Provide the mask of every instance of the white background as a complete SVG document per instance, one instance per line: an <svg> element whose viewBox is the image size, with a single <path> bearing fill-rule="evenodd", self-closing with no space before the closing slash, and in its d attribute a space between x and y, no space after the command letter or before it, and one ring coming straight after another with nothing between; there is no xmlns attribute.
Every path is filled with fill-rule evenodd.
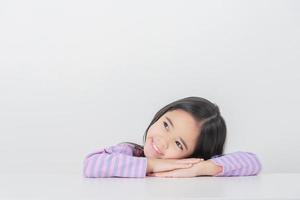
<svg viewBox="0 0 300 200"><path fill-rule="evenodd" d="M49 1L0 0L0 156L1 160L0 171L24 173L35 172L58 173L81 173L83 157L95 149L125 141L142 143L143 134L155 113L162 107L171 102L187 96L201 96L215 102L219 107L227 123L228 133L225 153L237 151L249 151L257 154L263 165L263 172L300 172L299 122L300 102L299 88L300 82L300 1L183 1L165 0L142 1L138 0L94 1L55 0Z"/></svg>

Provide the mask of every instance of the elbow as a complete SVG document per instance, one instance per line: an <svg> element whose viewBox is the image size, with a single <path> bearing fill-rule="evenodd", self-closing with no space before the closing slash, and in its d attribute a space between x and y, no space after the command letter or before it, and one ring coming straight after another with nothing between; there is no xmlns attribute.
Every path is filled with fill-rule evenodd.
<svg viewBox="0 0 300 200"><path fill-rule="evenodd" d="M257 156L257 155L253 153L249 153L248 151L248 155L251 155L252 165L252 169L253 169L251 173L248 175L257 175L261 172L262 168L262 165L260 160Z"/></svg>
<svg viewBox="0 0 300 200"><path fill-rule="evenodd" d="M262 165L259 159L256 157L256 163L255 161L256 166L255 164L255 170L256 168L254 175L258 175L261 171L262 169Z"/></svg>

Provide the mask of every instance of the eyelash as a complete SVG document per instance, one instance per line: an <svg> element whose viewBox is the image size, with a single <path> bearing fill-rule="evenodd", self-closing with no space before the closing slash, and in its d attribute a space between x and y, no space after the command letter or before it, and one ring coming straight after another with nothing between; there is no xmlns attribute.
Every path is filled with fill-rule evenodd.
<svg viewBox="0 0 300 200"><path fill-rule="evenodd" d="M179 149L183 150L182 144L180 142L176 141L175 142L178 148L181 148ZM165 127L166 124L169 128L168 122L167 124L164 120L163 123L163 124L166 129L166 125Z"/></svg>

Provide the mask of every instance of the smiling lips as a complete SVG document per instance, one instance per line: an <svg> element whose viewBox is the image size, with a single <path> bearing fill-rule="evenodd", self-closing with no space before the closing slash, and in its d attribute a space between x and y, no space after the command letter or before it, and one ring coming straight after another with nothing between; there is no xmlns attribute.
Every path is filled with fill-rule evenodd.
<svg viewBox="0 0 300 200"><path fill-rule="evenodd" d="M159 149L154 143L152 140L152 144L151 142L153 148L157 154L162 154L162 153Z"/></svg>

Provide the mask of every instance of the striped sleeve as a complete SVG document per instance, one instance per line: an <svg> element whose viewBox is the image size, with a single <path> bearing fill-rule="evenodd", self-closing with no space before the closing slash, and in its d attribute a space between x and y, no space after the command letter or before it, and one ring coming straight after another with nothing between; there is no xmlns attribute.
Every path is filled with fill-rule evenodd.
<svg viewBox="0 0 300 200"><path fill-rule="evenodd" d="M89 154L85 157L84 162L84 166L83 173L84 177L88 178L109 177L129 177L142 178L146 176L147 163L147 159L144 157L133 157L133 148L129 145L124 144L120 144L114 146L102 149Z"/></svg>
<svg viewBox="0 0 300 200"><path fill-rule="evenodd" d="M222 171L214 176L247 176L256 175L260 172L262 167L261 163L257 157L254 153L238 151L233 153L228 154L218 157L214 157L210 160L214 162L215 164L220 166L222 167Z"/></svg>

